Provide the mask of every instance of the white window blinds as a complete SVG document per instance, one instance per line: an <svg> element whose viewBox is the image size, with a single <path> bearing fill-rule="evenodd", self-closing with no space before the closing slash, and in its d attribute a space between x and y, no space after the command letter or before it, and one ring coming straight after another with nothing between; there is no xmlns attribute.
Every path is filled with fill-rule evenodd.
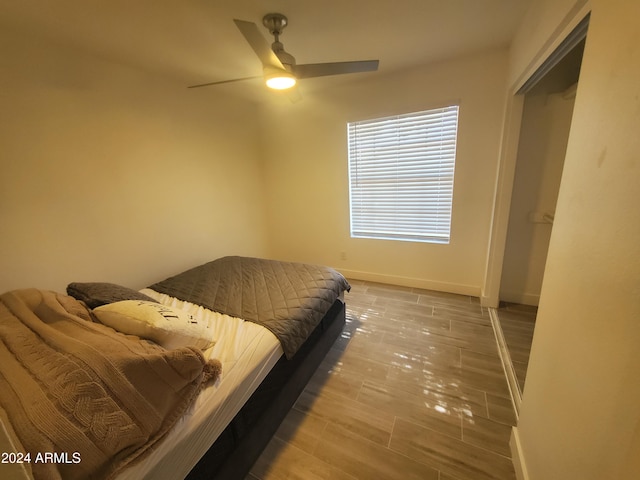
<svg viewBox="0 0 640 480"><path fill-rule="evenodd" d="M425 111L371 120L348 123L351 226L351 237L449 243L452 205L458 114L458 105Z"/></svg>

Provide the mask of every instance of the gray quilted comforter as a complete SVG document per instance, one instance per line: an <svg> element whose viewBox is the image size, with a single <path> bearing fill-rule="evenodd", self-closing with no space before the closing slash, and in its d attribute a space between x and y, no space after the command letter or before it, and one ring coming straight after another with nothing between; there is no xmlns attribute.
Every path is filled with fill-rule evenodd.
<svg viewBox="0 0 640 480"><path fill-rule="evenodd" d="M153 290L193 303L201 305L214 311L257 323L272 331L280 341L287 358L291 358L317 325L342 292L351 288L343 275L328 267L245 257L234 256L221 258L194 268L150 286Z"/></svg>

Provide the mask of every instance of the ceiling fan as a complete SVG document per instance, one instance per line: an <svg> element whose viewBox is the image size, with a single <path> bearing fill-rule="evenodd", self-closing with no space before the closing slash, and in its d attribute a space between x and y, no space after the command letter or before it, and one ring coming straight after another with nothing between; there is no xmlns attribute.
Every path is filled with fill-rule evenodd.
<svg viewBox="0 0 640 480"><path fill-rule="evenodd" d="M263 66L263 76L268 87L275 89L293 91L292 100L297 100L294 88L298 80L315 77L353 73L377 71L379 60L353 61L307 64L298 65L292 55L285 51L284 47L279 38L288 23L287 17L278 13L271 13L263 16L263 24L274 37L274 41L270 46L259 30L256 23L234 19L236 25L260 60ZM194 88L260 78L260 76L253 76L194 85L187 88Z"/></svg>

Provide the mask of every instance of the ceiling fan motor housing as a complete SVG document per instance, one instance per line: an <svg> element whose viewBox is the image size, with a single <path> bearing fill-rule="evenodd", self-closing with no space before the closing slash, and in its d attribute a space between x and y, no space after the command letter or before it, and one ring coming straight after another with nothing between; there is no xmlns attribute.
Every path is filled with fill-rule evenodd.
<svg viewBox="0 0 640 480"><path fill-rule="evenodd" d="M295 66L296 62L294 57L283 49L281 42L274 42L272 45L272 49L280 61L287 70L291 71Z"/></svg>

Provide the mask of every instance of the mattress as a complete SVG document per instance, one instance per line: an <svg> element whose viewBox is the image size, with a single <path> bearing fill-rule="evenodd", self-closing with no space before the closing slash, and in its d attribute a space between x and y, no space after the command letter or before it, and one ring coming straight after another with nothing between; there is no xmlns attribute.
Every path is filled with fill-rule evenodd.
<svg viewBox="0 0 640 480"><path fill-rule="evenodd" d="M217 313L195 304L182 301L150 289L144 289L140 291L161 303L186 310L209 323L214 331L215 345L204 352L206 358L216 358L222 362L222 374L216 382L206 387L188 412L147 457L118 476L118 480L131 480L145 478L184 478L234 417L283 354L281 344L270 331L255 323Z"/></svg>

